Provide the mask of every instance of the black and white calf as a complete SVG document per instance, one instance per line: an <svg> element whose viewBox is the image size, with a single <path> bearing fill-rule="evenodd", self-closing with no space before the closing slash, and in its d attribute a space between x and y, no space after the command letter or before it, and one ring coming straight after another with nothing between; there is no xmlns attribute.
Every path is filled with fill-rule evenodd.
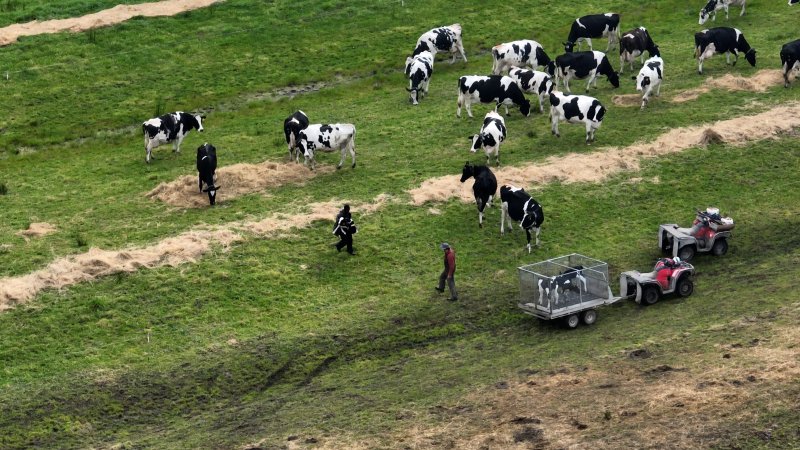
<svg viewBox="0 0 800 450"><path fill-rule="evenodd" d="M414 51L412 57L417 55L425 51L431 52L434 56L439 52L448 52L452 54L451 64L455 62L456 58L456 52L459 52L464 61L467 62L463 46L462 37L462 29L460 24L454 24L452 25L435 28L423 34L418 40Z"/></svg>
<svg viewBox="0 0 800 450"><path fill-rule="evenodd" d="M586 127L586 143L594 142L596 130L600 128L606 110L602 104L596 99L592 97L580 95L567 95L557 91L550 93L551 115L551 132L559 138L558 123L563 120L569 123L584 123Z"/></svg>
<svg viewBox="0 0 800 450"><path fill-rule="evenodd" d="M501 235L505 235L505 219L508 218L509 224L509 230L513 230L512 219L520 223L520 227L525 229L527 238L527 247L528 253L531 253L531 229L535 230L536 234L536 246L540 243L539 236L544 217L543 211L540 205L527 193L522 188L506 185L500 187L500 193L502 205L501 222Z"/></svg>
<svg viewBox="0 0 800 450"><path fill-rule="evenodd" d="M309 125L309 120L306 114L302 111L298 110L284 120L284 132L289 151L289 159L299 163L299 158L300 152L297 146L299 139L299 133Z"/></svg>
<svg viewBox="0 0 800 450"><path fill-rule="evenodd" d="M489 167L480 165L474 166L468 161L462 171L461 182L464 182L471 177L474 177L475 181L473 185L473 191L479 215L479 225L482 229L484 210L487 206L491 205L493 197L496 193L497 189L497 181L495 176Z"/></svg>
<svg viewBox="0 0 800 450"><path fill-rule="evenodd" d="M795 40L782 46L780 56L783 70L784 86L788 88L789 86L789 73L800 71L800 40ZM800 2L800 0L796 1Z"/></svg>
<svg viewBox="0 0 800 450"><path fill-rule="evenodd" d="M428 51L424 51L419 54L412 57L408 57L406 61L405 73L409 81L409 88L406 89L410 94L410 101L416 106L420 97L427 95L430 80L433 70L434 57L432 53Z"/></svg>
<svg viewBox="0 0 800 450"><path fill-rule="evenodd" d="M474 153L483 148L487 159L486 164L489 165L491 155L494 154L496 165L499 165L499 152L500 144L506 139L506 129L503 117L495 111L489 111L485 116L482 127L479 133L468 137L472 142L470 152Z"/></svg>
<svg viewBox="0 0 800 450"><path fill-rule="evenodd" d="M698 73L702 75L702 69L703 61L719 53L725 53L726 57L726 62L730 65L730 54L734 54L735 58L733 65L738 61L739 53L744 53L746 59L754 68L756 64L756 50L750 47L743 34L739 29L726 27L719 27L704 30L695 34L694 36L696 48L695 54L698 59Z"/></svg>
<svg viewBox="0 0 800 450"><path fill-rule="evenodd" d="M188 114L184 112L178 111L147 120L142 125L144 136L144 144L146 152L146 162L150 162L152 150L164 143L172 142L174 152L180 153L180 146L183 140L191 130L196 129L200 132L204 131L202 123L206 116Z"/></svg>
<svg viewBox="0 0 800 450"><path fill-rule="evenodd" d="M556 80L562 79L566 92L570 92L569 83L570 79L583 79L588 78L586 90L588 92L590 85L597 86L597 77L604 74L615 88L619 87L619 77L617 73L611 65L605 53L597 51L582 52L566 53L555 58L555 64L550 67L555 75Z"/></svg>
<svg viewBox="0 0 800 450"><path fill-rule="evenodd" d="M489 76L463 76L459 78L458 89L458 100L457 117L461 118L461 108L465 107L469 117L473 117L471 107L472 102L489 103L495 102L495 112L501 104L505 107L508 116L508 106L512 104L518 106L522 114L527 117L530 113L530 102L525 97L522 91L511 77L498 75Z"/></svg>
<svg viewBox="0 0 800 450"><path fill-rule="evenodd" d="M555 306L558 304L560 295L569 290L581 292L581 284L583 287L583 292L587 292L587 280L583 274L584 266L578 265L573 267L569 267L559 274L550 279L540 278L538 284L540 293L539 300L540 305L544 305L544 298L548 298L548 305L551 298Z"/></svg>
<svg viewBox="0 0 800 450"><path fill-rule="evenodd" d="M745 15L746 0L708 0L707 4L700 10L699 17L699 24L702 25L711 17L714 22L716 18L716 11L725 9L726 19L729 19L729 6L742 6L740 16Z"/></svg>
<svg viewBox="0 0 800 450"><path fill-rule="evenodd" d="M215 172L217 165L216 147L207 143L205 143L197 148L197 160L196 165L199 177L199 190L202 192L207 192L210 203L212 206L215 204L216 192L221 186L215 186ZM206 183L206 189L203 189L203 183Z"/></svg>
<svg viewBox="0 0 800 450"><path fill-rule="evenodd" d="M644 109L648 103L650 94L654 91L656 96L660 96L660 88L662 83L663 77L664 64L662 58L657 55L648 59L644 64L636 78L636 90L643 93L641 108Z"/></svg>
<svg viewBox="0 0 800 450"><path fill-rule="evenodd" d="M612 43L617 43L619 40L619 28L620 18L619 14L611 13L588 15L576 19L572 24L570 32L566 42L564 42L565 52L572 52L576 42L580 48L583 40L587 40L590 50L593 50L591 39L594 38L608 37L608 45L606 51L607 52L611 49Z"/></svg>
<svg viewBox="0 0 800 450"><path fill-rule="evenodd" d="M518 85L522 91L536 95L539 99L540 112L544 112L543 105L545 100L554 89L554 84L551 76L545 72L523 69L514 67L509 70L509 75Z"/></svg>
<svg viewBox="0 0 800 450"><path fill-rule="evenodd" d="M345 160L347 151L349 151L352 159L352 168L355 168L356 164L355 136L356 132L355 126L351 124L312 124L300 132L300 137L298 145L300 150L304 155L304 163L314 170L316 162L315 155L317 151L332 152L337 150L341 150L341 159L336 169L340 169Z"/></svg>
<svg viewBox="0 0 800 450"><path fill-rule="evenodd" d="M492 48L493 64L492 73L499 76L501 73L514 67L528 67L535 69L539 66L547 66L551 60L538 42L531 40L521 40L500 44Z"/></svg>
<svg viewBox="0 0 800 450"><path fill-rule="evenodd" d="M645 50L649 52L650 57L657 56L661 56L658 47L653 41L648 31L643 27L638 27L623 34L620 43L620 61L621 65L620 74L624 73L624 65L629 62L631 70L633 70L633 62L637 56L640 57L640 61L643 65L644 54Z"/></svg>

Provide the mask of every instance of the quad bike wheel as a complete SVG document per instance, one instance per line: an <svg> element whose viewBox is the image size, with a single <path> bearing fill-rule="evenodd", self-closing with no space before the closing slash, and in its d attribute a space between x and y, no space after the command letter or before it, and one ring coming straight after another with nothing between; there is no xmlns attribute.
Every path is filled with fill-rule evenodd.
<svg viewBox="0 0 800 450"><path fill-rule="evenodd" d="M687 262L692 260L696 253L696 249L694 245L687 245L680 248L677 256L682 260Z"/></svg>
<svg viewBox="0 0 800 450"><path fill-rule="evenodd" d="M711 251L714 256L722 256L727 253L728 247L727 239L722 238L715 241L712 247Z"/></svg>
<svg viewBox="0 0 800 450"><path fill-rule="evenodd" d="M656 286L652 285L644 286L642 294L642 304L648 306L653 305L658 302L660 297L659 292Z"/></svg>
<svg viewBox="0 0 800 450"><path fill-rule="evenodd" d="M683 275L678 281L676 288L677 294L681 297L687 297L692 295L694 287L693 282L687 275Z"/></svg>

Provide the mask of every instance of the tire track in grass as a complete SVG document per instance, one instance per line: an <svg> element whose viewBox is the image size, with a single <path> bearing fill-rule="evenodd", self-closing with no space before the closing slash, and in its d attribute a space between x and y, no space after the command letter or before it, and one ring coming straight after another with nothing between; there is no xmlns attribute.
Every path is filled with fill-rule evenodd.
<svg viewBox="0 0 800 450"><path fill-rule="evenodd" d="M316 221L332 220L343 201L331 201L309 204L310 212L293 214L275 214L259 221L237 222L214 228L190 231L149 246L115 251L91 248L87 253L57 259L45 268L26 275L0 279L0 312L31 299L42 290L49 288L60 289L82 282L121 272L133 272L142 268L173 266L194 261L217 245L226 246L245 240L245 234L267 237L296 228L306 228ZM562 183L599 182L622 171L638 171L642 159L653 158L716 142L738 145L768 139L773 139L800 126L800 103L794 102L753 115L739 117L710 124L674 129L649 142L635 144L623 148L611 147L585 154L574 153L547 158L544 163L532 164L520 167L502 167L495 172L500 183L528 187L558 181ZM412 205L418 206L428 202L443 202L456 198L465 203L474 202L470 183L460 183L458 174L434 178L424 181L420 187L409 190ZM382 193L371 202L354 206L365 215L382 208L390 198Z"/></svg>

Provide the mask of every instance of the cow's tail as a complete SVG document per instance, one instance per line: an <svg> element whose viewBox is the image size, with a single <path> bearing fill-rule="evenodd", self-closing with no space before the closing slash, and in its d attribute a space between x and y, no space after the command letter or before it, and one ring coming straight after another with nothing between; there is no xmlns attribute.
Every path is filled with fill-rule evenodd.
<svg viewBox="0 0 800 450"><path fill-rule="evenodd" d="M289 135L289 143L290 151L293 151L296 147L296 143L295 132L294 130L290 130Z"/></svg>
<svg viewBox="0 0 800 450"><path fill-rule="evenodd" d="M494 74L498 74L496 71L500 57L500 55L498 49L499 46L494 46L491 51L493 59L493 63L492 72Z"/></svg>

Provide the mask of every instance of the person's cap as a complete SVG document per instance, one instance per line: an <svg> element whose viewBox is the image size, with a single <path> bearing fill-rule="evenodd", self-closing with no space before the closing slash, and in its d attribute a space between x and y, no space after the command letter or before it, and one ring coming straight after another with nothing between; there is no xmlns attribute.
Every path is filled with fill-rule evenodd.
<svg viewBox="0 0 800 450"><path fill-rule="evenodd" d="M440 247L442 250L450 248L450 245L447 243L441 243Z"/></svg>

